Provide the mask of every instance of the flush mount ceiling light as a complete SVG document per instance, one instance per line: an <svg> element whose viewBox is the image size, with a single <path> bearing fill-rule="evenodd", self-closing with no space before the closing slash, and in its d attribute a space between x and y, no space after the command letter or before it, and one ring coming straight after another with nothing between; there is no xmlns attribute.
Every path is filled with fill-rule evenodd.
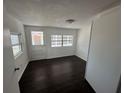
<svg viewBox="0 0 124 93"><path fill-rule="evenodd" d="M71 24L72 23L76 21L73 19L69 19L67 20L66 21L66 22Z"/></svg>

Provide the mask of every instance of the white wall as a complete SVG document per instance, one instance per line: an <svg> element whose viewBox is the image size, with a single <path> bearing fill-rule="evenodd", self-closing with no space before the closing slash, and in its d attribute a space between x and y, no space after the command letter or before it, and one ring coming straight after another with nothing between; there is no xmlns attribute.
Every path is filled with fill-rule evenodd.
<svg viewBox="0 0 124 93"><path fill-rule="evenodd" d="M15 66L14 61L13 54L11 46L10 33L9 28L8 30L4 24L3 26L3 93L21 93L19 91L19 87L17 77L16 71L14 71Z"/></svg>
<svg viewBox="0 0 124 93"><path fill-rule="evenodd" d="M95 89L96 93L116 93L117 86L120 78L121 70L121 15L120 6L119 6L112 9L106 11L98 15L94 21L94 22L91 39L91 43L89 56L87 64L86 74L86 78L93 88Z"/></svg>
<svg viewBox="0 0 124 93"><path fill-rule="evenodd" d="M58 28L55 28L47 30L47 34L48 36L47 41L48 39L48 45L47 43L48 47L48 51L47 58L51 58L60 57L64 56L75 55L76 50L76 46L77 34L78 30L72 29L66 29ZM61 47L55 48L51 47L51 35L53 35L54 34L69 35L73 35L73 46L65 47Z"/></svg>
<svg viewBox="0 0 124 93"><path fill-rule="evenodd" d="M76 47L77 33L78 30L76 29L67 29L63 28L49 27L42 27L38 26L40 27L32 26L25 26L25 30L27 38L27 42L28 40L27 44L30 46L28 46L29 50L29 56L31 60L44 59L59 57L73 55L75 55L76 51ZM73 35L74 40L73 45L74 46L68 47L57 47L55 48L51 47L51 35L57 35L55 34L65 35L63 34L68 35ZM30 32L33 31L43 31L44 33L44 46L41 47L39 51L37 51L34 49L36 51L33 51L32 47L33 47L31 43L31 39L30 35L31 37Z"/></svg>
<svg viewBox="0 0 124 93"><path fill-rule="evenodd" d="M86 61L87 61L88 50L89 46L90 35L91 29L91 21L89 21L85 22L83 25L82 23L82 28L78 31L77 44L77 46L76 55Z"/></svg>
<svg viewBox="0 0 124 93"><path fill-rule="evenodd" d="M4 6L3 19L3 23L6 27L7 28L11 31L9 32L18 32L22 34L22 44L23 52L16 60L15 58L15 63L16 67L19 67L20 69L21 70L17 71L18 76L18 80L19 80L27 64L29 60L27 54L26 42L25 37L24 28L21 22L13 17L12 15L8 14L8 13L5 8Z"/></svg>

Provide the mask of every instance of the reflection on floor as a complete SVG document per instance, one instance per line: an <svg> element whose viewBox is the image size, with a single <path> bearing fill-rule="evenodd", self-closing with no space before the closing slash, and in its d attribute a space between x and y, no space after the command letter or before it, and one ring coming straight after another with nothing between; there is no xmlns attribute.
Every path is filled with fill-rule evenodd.
<svg viewBox="0 0 124 93"><path fill-rule="evenodd" d="M86 63L85 61L81 59L76 56L67 56L69 57L64 57L51 59L47 59L43 60L35 61L30 62L27 67L19 83L20 87L20 89L21 93L95 93L91 86L88 83L84 78Z"/></svg>

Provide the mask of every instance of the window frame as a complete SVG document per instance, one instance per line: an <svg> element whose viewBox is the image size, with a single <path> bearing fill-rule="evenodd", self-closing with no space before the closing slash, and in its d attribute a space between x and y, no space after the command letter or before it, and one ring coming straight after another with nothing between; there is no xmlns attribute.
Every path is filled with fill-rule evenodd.
<svg viewBox="0 0 124 93"><path fill-rule="evenodd" d="M55 48L60 47L62 47L62 35L55 34L57 35L51 35L51 46L52 47L54 48L55 47ZM52 36L57 36L61 36L61 39L59 40L57 40L57 37L56 38L56 40L52 40L53 37ZM52 42L56 43L56 44L54 47L53 44L52 43L54 43ZM61 45L58 44L58 47L57 44L57 43L61 43L59 44Z"/></svg>
<svg viewBox="0 0 124 93"><path fill-rule="evenodd" d="M44 32L40 30L35 30L37 31L33 30L31 32L31 45L34 46L44 46ZM43 37L42 40L43 38L42 44L38 44L34 45L36 44L33 45L33 44L32 32L33 32L38 32L42 33Z"/></svg>
<svg viewBox="0 0 124 93"><path fill-rule="evenodd" d="M22 34L20 33L11 32L10 35L10 39L11 37L11 35L17 35L18 36L18 40L19 40L18 44L12 44L12 40L11 39L11 44L13 52L13 55L16 60L23 52L22 43ZM15 56L14 53L13 47L14 47L15 46L19 46L20 48L20 49L16 54Z"/></svg>
<svg viewBox="0 0 124 93"><path fill-rule="evenodd" d="M65 35L66 34L62 35L63 40L62 38L63 41L62 42L62 46L65 47L69 47L73 46L73 35L69 35L67 34ZM64 36L71 36L72 39L68 39L64 40ZM69 45L64 45L64 41L68 42L71 41L71 45L67 44Z"/></svg>
<svg viewBox="0 0 124 93"><path fill-rule="evenodd" d="M60 35L61 37L61 46L54 46L54 47L52 45L52 36L54 35L51 35L51 47L53 47L54 48L61 47L72 47L73 45L73 35L67 34L61 34L63 35L59 34L53 34L56 35ZM71 41L69 40L65 40L64 41L63 36L72 36L72 45L64 45L63 42L66 41Z"/></svg>

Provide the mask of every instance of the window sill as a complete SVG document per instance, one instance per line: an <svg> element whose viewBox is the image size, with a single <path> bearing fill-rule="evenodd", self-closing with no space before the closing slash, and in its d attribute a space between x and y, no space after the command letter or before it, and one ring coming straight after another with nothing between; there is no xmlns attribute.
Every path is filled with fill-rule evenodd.
<svg viewBox="0 0 124 93"><path fill-rule="evenodd" d="M44 45L31 45L34 46L46 46Z"/></svg>
<svg viewBox="0 0 124 93"><path fill-rule="evenodd" d="M20 52L15 56L15 60L20 56L21 56L23 52L22 51Z"/></svg>
<svg viewBox="0 0 124 93"><path fill-rule="evenodd" d="M70 47L74 47L72 46L66 46L56 47L52 47L51 45L51 48L59 48Z"/></svg>

